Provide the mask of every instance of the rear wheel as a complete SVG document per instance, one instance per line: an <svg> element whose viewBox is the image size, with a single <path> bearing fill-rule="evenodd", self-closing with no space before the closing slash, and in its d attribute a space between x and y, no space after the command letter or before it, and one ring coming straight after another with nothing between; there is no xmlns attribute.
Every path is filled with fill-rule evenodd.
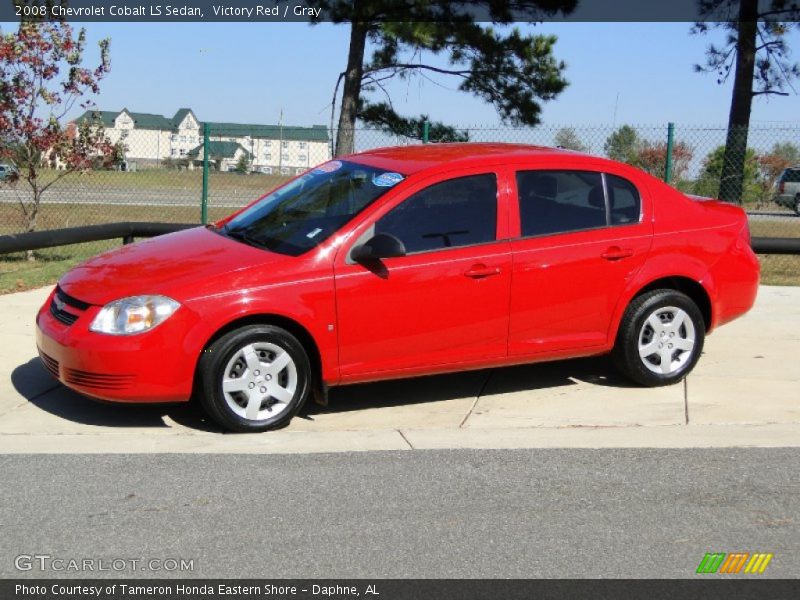
<svg viewBox="0 0 800 600"><path fill-rule="evenodd" d="M799 217L800 215L800 194L798 194L795 198L794 208L795 212Z"/></svg>
<svg viewBox="0 0 800 600"><path fill-rule="evenodd" d="M310 377L310 363L305 350L296 338L284 329L266 325L243 327L225 334L207 348L200 362L200 400L208 415L225 429L241 432L260 432L286 425L301 408L308 394Z"/></svg>
<svg viewBox="0 0 800 600"><path fill-rule="evenodd" d="M694 367L702 351L705 334L705 324L700 310L689 297L679 291L662 289L648 292L634 299L627 309L621 323L615 347L612 356L619 370L635 382L647 386L660 386L672 384L684 378Z"/></svg>

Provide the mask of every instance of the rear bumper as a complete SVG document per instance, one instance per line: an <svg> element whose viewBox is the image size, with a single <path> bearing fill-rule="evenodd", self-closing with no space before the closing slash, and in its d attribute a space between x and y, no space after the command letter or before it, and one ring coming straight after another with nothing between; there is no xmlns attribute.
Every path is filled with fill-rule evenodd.
<svg viewBox="0 0 800 600"><path fill-rule="evenodd" d="M54 317L50 310L52 293L36 317L36 343L42 362L49 372L66 386L82 394L98 399L117 402L165 402L186 401L191 396L195 362L198 354L183 344L196 318L185 307L181 307L170 319L147 333L129 336L113 336L89 332L89 325L101 307L91 306L81 313L72 325L68 325Z"/></svg>

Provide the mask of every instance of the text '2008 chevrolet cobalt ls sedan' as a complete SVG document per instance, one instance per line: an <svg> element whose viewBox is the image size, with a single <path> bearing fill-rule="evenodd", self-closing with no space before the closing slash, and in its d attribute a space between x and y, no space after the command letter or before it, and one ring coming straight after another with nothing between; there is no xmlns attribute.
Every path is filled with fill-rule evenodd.
<svg viewBox="0 0 800 600"><path fill-rule="evenodd" d="M227 430L261 431L287 424L311 394L324 399L329 386L393 378L611 353L620 371L645 387L672 384L687 375L700 357L705 335L753 306L760 272L751 248L746 216L740 208L715 201L693 199L629 165L567 151L509 144L444 144L374 150L323 163L220 222L125 246L93 258L65 274L37 316L37 344L44 364L63 384L94 398L124 402L186 401L195 393L210 416Z"/></svg>

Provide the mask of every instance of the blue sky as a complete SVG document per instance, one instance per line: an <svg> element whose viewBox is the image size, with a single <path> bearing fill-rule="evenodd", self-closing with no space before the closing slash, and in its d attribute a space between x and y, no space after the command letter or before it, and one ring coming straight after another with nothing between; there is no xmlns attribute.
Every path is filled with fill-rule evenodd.
<svg viewBox="0 0 800 600"><path fill-rule="evenodd" d="M102 37L111 36L112 72L103 83L96 102L100 109L117 110L127 106L131 110L171 115L180 107L191 107L200 119L275 124L282 109L284 124L305 125L328 123L332 90L338 73L345 67L349 27L323 24L314 27L297 23L94 23L85 25L92 45ZM700 61L709 41L722 39L720 31L708 36L689 36L690 23L548 23L535 26L533 31L558 35L554 54L567 63L566 77L572 84L557 99L544 105L543 124L552 125L660 124L671 121L683 124L721 125L727 121L732 80L720 87L713 76L693 73L693 64ZM439 77L435 83L418 79L391 84L390 90L396 110L406 114L429 113L432 118L463 126L491 126L499 123L493 108L468 95L455 91L456 81ZM752 117L755 122L797 121L800 116L800 95L755 101ZM795 60L800 60L800 33L794 30L789 37Z"/></svg>

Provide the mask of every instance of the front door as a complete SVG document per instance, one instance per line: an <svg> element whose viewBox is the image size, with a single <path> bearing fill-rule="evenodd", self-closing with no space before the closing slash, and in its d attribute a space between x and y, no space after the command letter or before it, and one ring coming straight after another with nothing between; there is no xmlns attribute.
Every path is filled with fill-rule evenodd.
<svg viewBox="0 0 800 600"><path fill-rule="evenodd" d="M497 241L498 223L498 185L495 173L478 173L438 181L416 191L378 219L361 241L376 233L390 233L402 241L407 252L405 256L387 259L369 267L338 257L335 269L340 373L343 382L371 378L381 374L421 374L437 370L438 366L472 363L505 356L507 351L508 315L511 273L511 255L508 241Z"/></svg>

